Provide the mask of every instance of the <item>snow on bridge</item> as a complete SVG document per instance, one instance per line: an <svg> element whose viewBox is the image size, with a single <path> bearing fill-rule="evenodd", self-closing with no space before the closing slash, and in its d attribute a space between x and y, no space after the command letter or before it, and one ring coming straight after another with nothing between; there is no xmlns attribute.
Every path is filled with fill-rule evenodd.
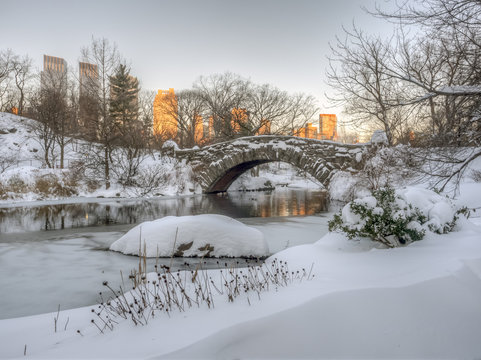
<svg viewBox="0 0 481 360"><path fill-rule="evenodd" d="M213 193L226 191L233 181L246 171L260 164L279 161L288 163L310 174L323 185L327 186L333 174L339 170L355 172L362 168L363 162L363 154L369 144L343 144L326 140L319 140L288 136L270 136L256 136L239 138L234 140L215 144L198 149L171 150L177 159L191 166L196 180L200 185L204 193Z"/></svg>

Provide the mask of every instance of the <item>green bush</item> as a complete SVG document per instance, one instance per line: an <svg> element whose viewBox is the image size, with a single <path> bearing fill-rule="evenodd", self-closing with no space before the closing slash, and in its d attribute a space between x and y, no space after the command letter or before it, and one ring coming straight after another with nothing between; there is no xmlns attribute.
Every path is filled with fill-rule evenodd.
<svg viewBox="0 0 481 360"><path fill-rule="evenodd" d="M381 242L389 247L394 247L406 244L415 241L421 240L425 234L425 229L421 226L427 221L427 217L417 208L407 203L400 197L396 193L391 187L372 191L372 197L357 199L351 202L338 214L328 223L330 231L339 230L345 233L350 240L356 237L368 237L375 241Z"/></svg>

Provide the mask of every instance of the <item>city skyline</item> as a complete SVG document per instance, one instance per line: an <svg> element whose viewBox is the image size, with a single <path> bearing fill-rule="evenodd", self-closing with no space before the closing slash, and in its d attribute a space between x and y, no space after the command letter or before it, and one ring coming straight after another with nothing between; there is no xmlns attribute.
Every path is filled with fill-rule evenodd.
<svg viewBox="0 0 481 360"><path fill-rule="evenodd" d="M53 0L42 2L1 0L6 13L21 13L22 23L20 27L16 17L5 18L0 25L3 34L1 48L10 48L17 54L27 54L33 59L35 67L40 69L43 54L64 58L68 64L75 64L81 61L80 49L89 45L92 38L105 38L118 45L119 51L131 68L131 73L140 79L142 89L155 90L166 88L187 89L200 76L229 71L240 75L257 83L269 83L290 93L303 92L314 95L319 102L321 111L340 113L340 109L330 108L323 94L331 91L324 82L330 42L335 42L335 35L342 36L342 26L350 26L352 21L372 31L385 33L391 26L366 14L359 7L374 8L375 1L352 1L342 0L335 3L305 0L297 2L268 0L262 1L188 1L172 2L143 0L135 5L126 1L112 1L72 3Z"/></svg>

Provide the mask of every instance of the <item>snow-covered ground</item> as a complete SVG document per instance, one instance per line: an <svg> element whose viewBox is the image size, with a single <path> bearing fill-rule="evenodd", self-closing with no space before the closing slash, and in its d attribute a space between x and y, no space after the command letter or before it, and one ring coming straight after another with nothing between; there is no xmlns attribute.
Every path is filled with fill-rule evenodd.
<svg viewBox="0 0 481 360"><path fill-rule="evenodd" d="M121 286L120 270L125 276L138 267L138 257L124 255L120 253L108 250L109 246L133 226L127 224L48 231L34 231L27 233L0 234L0 288L2 292L0 299L0 319L40 314L57 310L59 304L62 310L95 304L99 300L98 292L103 290L102 282L107 281L114 287ZM237 219L241 222L262 232L272 254L291 246L314 243L327 231L327 216L322 216L261 218L257 217ZM187 269L186 261L194 267L198 264L198 259L187 259L181 258L165 259L147 258L147 269L153 270L155 264L171 266L175 269ZM217 259L204 258L205 268L218 268ZM223 258L221 262L236 265L238 261L245 266L246 261L237 258L233 259Z"/></svg>
<svg viewBox="0 0 481 360"><path fill-rule="evenodd" d="M226 294L213 293L214 309L205 305L185 307L185 311L158 312L145 326L135 326L132 321L116 319L113 331L107 330L102 334L92 322L92 306L19 318L0 320L0 358L33 358L56 359L72 358L201 359L269 358L273 359L314 358L432 358L476 359L481 357L481 218L478 210L470 220L461 219L453 232L441 236L428 231L424 239L401 248L385 249L367 239L349 240L342 234L328 233L314 243L299 245L304 235L301 223L294 242L270 251L279 251L268 262L274 258L288 264L290 271L312 269L313 279L295 282L287 286L270 286L270 290L259 293L243 293L230 303ZM481 184L465 179L455 203L473 208L481 208ZM212 278L223 278L219 270L209 270ZM45 260L48 264L56 261L46 249ZM83 277L81 269L74 269L78 277ZM48 284L48 271L42 281ZM346 182L340 178L337 183Z"/></svg>
<svg viewBox="0 0 481 360"><path fill-rule="evenodd" d="M275 254L275 258L287 262L291 270L313 267L314 279L275 289L261 294L260 300L253 296L242 295L232 303L228 302L225 295L215 295L215 309L204 307L187 309L183 312L172 312L169 316L161 314L144 326L135 326L127 320L122 321L112 330L102 334L89 322L92 318L90 308L61 311L54 332L54 313L0 321L0 358L24 357L25 348L27 356L34 358L205 358L467 358L477 358L481 353L481 306L481 228L475 216L474 221L462 220L455 232L444 235L428 233L424 240L397 249L380 249L369 240L349 241L342 234L329 233L315 243L292 247ZM461 191L470 191L472 204L481 204L481 184L468 183L462 186Z"/></svg>
<svg viewBox="0 0 481 360"><path fill-rule="evenodd" d="M328 234L314 244L293 247L277 253L274 257L287 262L291 270L313 267L314 279L262 293L261 300L251 296L249 303L244 295L230 304L223 295L217 295L214 309L192 308L182 312L173 312L170 316L160 315L144 326L136 326L124 320L111 331L101 334L90 322L92 316L89 308L60 311L57 332L53 332L56 313L0 321L0 358L23 357L25 348L28 357L57 358L338 358L477 358L481 352L481 307L481 227L465 221L458 231L445 235L429 234L425 240L398 249L377 249L368 241L349 241L341 234Z"/></svg>

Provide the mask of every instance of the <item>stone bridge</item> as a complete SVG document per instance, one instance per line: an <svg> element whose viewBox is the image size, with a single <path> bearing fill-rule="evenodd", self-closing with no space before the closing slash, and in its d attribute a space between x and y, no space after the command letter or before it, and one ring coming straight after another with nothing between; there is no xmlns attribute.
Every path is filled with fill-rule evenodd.
<svg viewBox="0 0 481 360"><path fill-rule="evenodd" d="M362 168L364 151L368 145L364 144L343 144L325 140L319 140L288 136L256 136L239 138L231 141L216 144L197 149L175 150L175 158L191 166L196 180L202 188L204 193L214 193L226 191L232 183L236 179L244 172L258 165L270 162L280 161L288 163L308 173L323 185L327 187L332 176L337 170L345 170L354 172Z"/></svg>

